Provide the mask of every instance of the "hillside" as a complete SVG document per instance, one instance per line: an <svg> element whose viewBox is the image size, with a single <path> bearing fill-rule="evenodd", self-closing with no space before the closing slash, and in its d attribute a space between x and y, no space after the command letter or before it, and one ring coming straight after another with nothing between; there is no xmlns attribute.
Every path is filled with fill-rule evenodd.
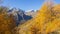
<svg viewBox="0 0 60 34"><path fill-rule="evenodd" d="M21 3L22 5L20 5L20 3L19 3L19 7L18 8L11 8L12 7L0 6L0 34L60 34L60 4L57 4L53 2L53 0L45 0L45 2L42 4L42 6L40 7L41 8L35 11L35 9L34 10L29 10L27 12L24 11L28 9L27 7L30 7L29 9L32 8L33 9L34 7L30 7L30 6L32 6L32 4L31 5L29 4L29 5L27 5L27 7L25 6L26 5ZM23 8L24 9L24 7L26 7L25 10L22 10L22 8L20 6L22 6ZM36 8L39 7L37 5L35 6ZM35 3L35 4L38 4L38 3ZM19 7L21 8L20 10ZM16 3L18 2L16 1ZM23 3L25 3L25 1ZM30 2L29 0L28 1ZM14 2L11 2L14 3ZM22 5L24 5L22 6ZM8 3L8 2L7 3ZM10 2L9 2L10 3ZM27 2L28 3L28 2ZM32 3L32 2L31 3ZM33 3L34 3L34 2ZM17 4L18 5L18 4ZM12 6L13 6L13 5ZM30 6L29 6L30 5ZM24 6L24 7L23 7Z"/></svg>
<svg viewBox="0 0 60 34"><path fill-rule="evenodd" d="M53 33L58 34L59 33L60 25L60 6L59 5L55 5L52 7L46 4L44 4L41 9L40 8L36 16L36 17L28 21L24 24L23 25L19 25L17 29L19 30L17 30L19 34L55 34Z"/></svg>

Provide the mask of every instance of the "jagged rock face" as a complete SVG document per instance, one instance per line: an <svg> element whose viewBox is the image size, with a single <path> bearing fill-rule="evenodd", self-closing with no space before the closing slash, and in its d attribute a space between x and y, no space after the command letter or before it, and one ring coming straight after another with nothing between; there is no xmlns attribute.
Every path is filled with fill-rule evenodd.
<svg viewBox="0 0 60 34"><path fill-rule="evenodd" d="M24 13L24 11L20 9L13 8L7 12L9 13L7 14L13 14L14 16L18 14L23 15Z"/></svg>
<svg viewBox="0 0 60 34"><path fill-rule="evenodd" d="M16 23L17 25L28 20L32 18L31 16L25 14L23 10L14 8L8 11L8 15L12 14L14 17L16 21Z"/></svg>
<svg viewBox="0 0 60 34"><path fill-rule="evenodd" d="M19 24L20 21L24 19L22 18L24 13L23 10L14 8L12 8L12 9L8 11L8 15L12 14L13 15L15 20L16 20L16 24Z"/></svg>

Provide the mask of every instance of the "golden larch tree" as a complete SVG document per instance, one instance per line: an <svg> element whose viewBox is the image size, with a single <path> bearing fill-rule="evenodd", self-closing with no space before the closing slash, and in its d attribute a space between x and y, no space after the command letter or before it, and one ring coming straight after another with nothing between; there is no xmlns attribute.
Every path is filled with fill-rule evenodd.
<svg viewBox="0 0 60 34"><path fill-rule="evenodd" d="M51 4L49 4L47 5L47 4L43 4L42 8L38 11L37 16L34 18L21 25L18 26L17 31L19 34L54 34L54 33L57 34L57 33L55 33L58 30L60 29L60 8L59 8L60 6L58 7L58 6L54 5L50 2ZM54 33L53 33L54 32Z"/></svg>
<svg viewBox="0 0 60 34"><path fill-rule="evenodd" d="M8 16L7 11L7 9L2 7L0 9L0 34L14 34L14 31L13 30L16 26L15 21L13 17L13 15Z"/></svg>

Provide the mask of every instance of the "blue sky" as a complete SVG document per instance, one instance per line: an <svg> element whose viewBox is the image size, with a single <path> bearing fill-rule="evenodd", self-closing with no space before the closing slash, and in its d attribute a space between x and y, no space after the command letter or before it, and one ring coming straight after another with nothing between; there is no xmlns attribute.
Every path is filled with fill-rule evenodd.
<svg viewBox="0 0 60 34"><path fill-rule="evenodd" d="M31 10L31 9L35 10L40 9L40 8L42 5L44 1L45 0L4 0L3 3L0 4L1 5L10 7L14 7L19 8L26 11L27 10ZM60 3L60 0L55 0L56 3Z"/></svg>

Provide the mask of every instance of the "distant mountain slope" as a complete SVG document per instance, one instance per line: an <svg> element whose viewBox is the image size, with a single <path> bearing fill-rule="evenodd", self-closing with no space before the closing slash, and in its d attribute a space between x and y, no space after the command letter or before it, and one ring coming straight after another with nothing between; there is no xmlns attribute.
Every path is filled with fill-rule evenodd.
<svg viewBox="0 0 60 34"><path fill-rule="evenodd" d="M33 17L33 18L36 17L37 13L37 11L31 10L26 12L25 13L25 14Z"/></svg>
<svg viewBox="0 0 60 34"><path fill-rule="evenodd" d="M12 9L8 11L8 15L12 14L14 17L18 26L19 23L22 23L26 21L31 19L33 17L29 15L27 15L23 12L26 12L20 9L12 8Z"/></svg>

